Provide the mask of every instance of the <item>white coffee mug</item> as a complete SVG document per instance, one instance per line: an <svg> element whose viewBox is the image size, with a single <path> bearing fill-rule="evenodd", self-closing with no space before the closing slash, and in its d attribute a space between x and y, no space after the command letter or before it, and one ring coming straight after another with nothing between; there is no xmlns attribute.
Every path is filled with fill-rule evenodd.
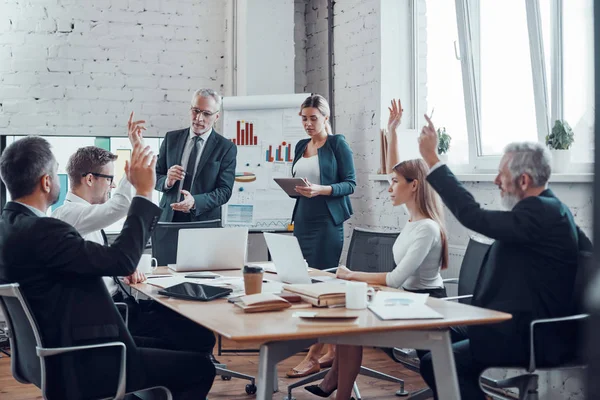
<svg viewBox="0 0 600 400"><path fill-rule="evenodd" d="M350 281L346 283L346 309L365 309L367 306L367 298L369 294L374 294L374 288L369 288L366 282Z"/></svg>
<svg viewBox="0 0 600 400"><path fill-rule="evenodd" d="M142 255L138 264L137 269L145 274L152 274L158 265L157 259L153 258L151 254L142 254Z"/></svg>

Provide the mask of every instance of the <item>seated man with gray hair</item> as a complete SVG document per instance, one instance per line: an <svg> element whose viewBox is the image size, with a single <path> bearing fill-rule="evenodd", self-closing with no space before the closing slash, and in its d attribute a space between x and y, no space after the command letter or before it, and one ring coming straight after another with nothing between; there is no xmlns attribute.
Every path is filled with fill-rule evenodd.
<svg viewBox="0 0 600 400"><path fill-rule="evenodd" d="M507 211L484 210L448 168L440 162L437 153L437 133L430 119L426 116L428 123L423 129L419 138L419 147L422 156L431 169L427 179L459 222L467 228L495 240L484 259L473 294L472 305L509 313L514 317L504 323L469 327L465 330L454 329L451 333L460 391L463 399L486 399L478 384L480 374L487 368L494 366L527 366L529 361L529 342L530 322L535 319L561 317L571 314L579 250L591 250L591 242L576 225L569 209L546 187L551 174L549 150L539 143L513 143L508 145L500 162L499 171L494 183L500 188L501 202ZM558 365L573 356L575 350L573 338L566 327L545 329L536 334L536 342L545 352L535 355L540 366ZM429 352L421 361L421 375L437 397L431 356Z"/></svg>

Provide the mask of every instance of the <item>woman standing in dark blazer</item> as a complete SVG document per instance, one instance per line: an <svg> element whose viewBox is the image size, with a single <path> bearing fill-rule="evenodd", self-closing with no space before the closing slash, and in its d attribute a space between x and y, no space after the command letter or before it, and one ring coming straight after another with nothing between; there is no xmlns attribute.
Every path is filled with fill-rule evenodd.
<svg viewBox="0 0 600 400"><path fill-rule="evenodd" d="M300 244L303 255L311 268L322 269L338 267L343 244L343 223L353 214L349 197L354 191L356 184L353 157L353 153L343 135L333 135L329 121L330 107L322 95L311 95L302 103L300 113L304 128L310 138L299 141L296 146L292 170L292 176L306 178L310 185L306 187L296 186L296 191L301 195L296 201L292 217L294 224L294 233Z"/></svg>
<svg viewBox="0 0 600 400"><path fill-rule="evenodd" d="M296 201L292 217L294 224L294 234L297 238L304 257L311 268L322 269L338 267L343 245L343 224L353 213L349 197L354 191L356 185L353 154L343 135L334 135L329 122L330 108L324 97L320 95L311 95L302 103L300 114L303 126L309 138L299 141L296 146L292 172L293 176L305 178L309 183L307 187L296 186L296 191L300 196ZM335 355L333 346L328 346L327 354L319 358L323 345L313 345L305 359L297 366L288 371L287 377L303 377L318 371L322 368L330 367Z"/></svg>

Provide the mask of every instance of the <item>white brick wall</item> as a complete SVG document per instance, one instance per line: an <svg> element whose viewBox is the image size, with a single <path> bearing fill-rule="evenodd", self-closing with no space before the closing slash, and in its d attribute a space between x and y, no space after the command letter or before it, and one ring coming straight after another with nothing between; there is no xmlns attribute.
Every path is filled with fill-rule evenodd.
<svg viewBox="0 0 600 400"><path fill-rule="evenodd" d="M193 91L200 87L210 87L223 92L225 43L225 2L212 0L94 0L8 0L0 3L0 134L25 134L38 133L64 135L82 135L86 134L123 135L125 122L131 110L148 121L146 136L156 136L187 125L187 106Z"/></svg>
<svg viewBox="0 0 600 400"><path fill-rule="evenodd" d="M303 91L321 94L328 97L329 93L328 74L328 46L327 17L328 13L326 0L306 0L306 7L305 29L306 35L306 65L305 69L306 75L306 85Z"/></svg>
<svg viewBox="0 0 600 400"><path fill-rule="evenodd" d="M294 0L294 36L295 58L294 62L295 74L295 93L305 93L307 86L307 78L306 74L307 58L307 48L306 14L308 7L307 1L302 0Z"/></svg>

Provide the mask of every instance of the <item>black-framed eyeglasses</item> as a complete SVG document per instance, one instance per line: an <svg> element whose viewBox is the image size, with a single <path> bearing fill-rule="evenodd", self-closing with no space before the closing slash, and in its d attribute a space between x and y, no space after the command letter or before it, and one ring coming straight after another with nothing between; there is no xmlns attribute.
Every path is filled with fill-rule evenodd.
<svg viewBox="0 0 600 400"><path fill-rule="evenodd" d="M109 179L111 186L112 184L114 179L114 175L109 175L98 173L90 172L88 172L81 175L84 177L88 175L88 174L92 174L93 176L98 177Z"/></svg>
<svg viewBox="0 0 600 400"><path fill-rule="evenodd" d="M190 109L193 115L196 116L201 113L203 117L208 118L218 113L218 111L212 112L204 110L201 110L197 108L193 107L190 108Z"/></svg>

